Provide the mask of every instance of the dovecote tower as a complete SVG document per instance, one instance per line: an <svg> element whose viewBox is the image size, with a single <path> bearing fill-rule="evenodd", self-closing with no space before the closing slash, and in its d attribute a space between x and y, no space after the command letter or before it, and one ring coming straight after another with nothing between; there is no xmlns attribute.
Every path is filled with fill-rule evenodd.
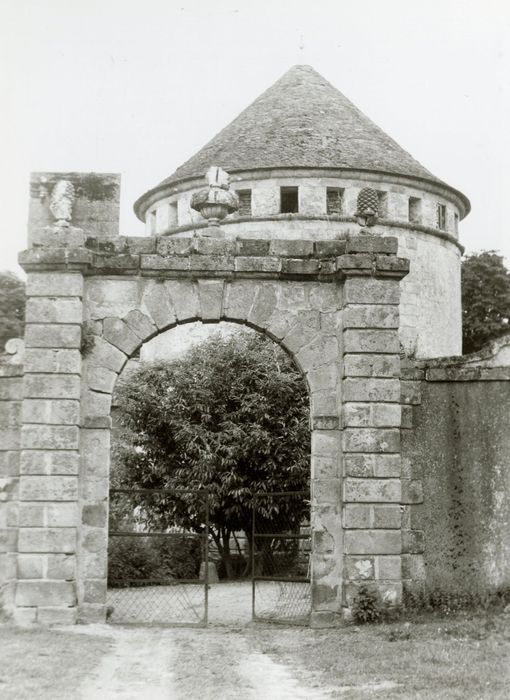
<svg viewBox="0 0 510 700"><path fill-rule="evenodd" d="M460 244L457 225L470 210L469 200L460 192L436 177L410 155L310 66L299 65L292 68L199 151L167 178L139 198L133 207L151 235L185 236L200 235L207 222L190 206L192 194L204 187L204 175L211 165L223 167L231 176L231 187L239 195L240 209L222 220L222 234L227 237L335 239L358 234L360 229L355 217L358 193L367 186L376 190L378 198L378 219L372 233L399 238L399 255L410 259L410 273L402 282L400 316L401 343L408 354L421 358L461 354Z"/></svg>

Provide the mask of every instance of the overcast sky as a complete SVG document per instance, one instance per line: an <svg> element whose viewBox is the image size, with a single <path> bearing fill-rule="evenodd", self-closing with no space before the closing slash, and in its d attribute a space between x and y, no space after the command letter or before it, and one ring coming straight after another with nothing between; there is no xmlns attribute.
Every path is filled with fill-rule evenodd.
<svg viewBox="0 0 510 700"><path fill-rule="evenodd" d="M134 200L185 161L291 66L299 62L312 65L433 173L465 193L472 201L472 212L460 226L461 240L469 251L498 248L510 260L510 227L507 222L510 184L510 3L506 0L355 0L194 0L0 0L0 175L1 267L17 271L16 254L25 247L29 172L33 170L118 172L122 174L121 234L141 235L144 228L131 211Z"/></svg>

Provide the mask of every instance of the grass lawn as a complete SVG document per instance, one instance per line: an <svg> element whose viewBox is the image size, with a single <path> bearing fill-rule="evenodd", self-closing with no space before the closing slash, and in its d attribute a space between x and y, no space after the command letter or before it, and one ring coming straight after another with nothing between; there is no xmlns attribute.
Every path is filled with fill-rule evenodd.
<svg viewBox="0 0 510 700"><path fill-rule="evenodd" d="M421 617L410 623L379 624L347 627L342 630L285 630L276 635L269 630L264 630L263 650L276 660L283 661L295 669L303 668L311 685L322 689L326 697L359 698L375 697L394 698L461 698L468 700L479 698L510 698L510 615L465 614L445 618Z"/></svg>
<svg viewBox="0 0 510 700"><path fill-rule="evenodd" d="M0 699L5 700L38 700L45 699L58 700L76 698L76 690L85 676L99 664L103 655L111 649L111 643L107 637L43 629L23 629L0 623Z"/></svg>

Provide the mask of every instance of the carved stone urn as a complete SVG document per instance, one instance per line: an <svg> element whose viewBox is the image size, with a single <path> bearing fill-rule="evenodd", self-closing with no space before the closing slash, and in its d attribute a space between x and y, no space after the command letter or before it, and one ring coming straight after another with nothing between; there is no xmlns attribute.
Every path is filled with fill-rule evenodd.
<svg viewBox="0 0 510 700"><path fill-rule="evenodd" d="M209 187L198 191L192 195L191 204L191 208L199 212L208 222L208 227L219 227L220 221L224 219L227 215L233 213L239 209L239 199L237 194L229 190L230 184L230 179L228 173L216 166L212 166L207 172L206 177Z"/></svg>

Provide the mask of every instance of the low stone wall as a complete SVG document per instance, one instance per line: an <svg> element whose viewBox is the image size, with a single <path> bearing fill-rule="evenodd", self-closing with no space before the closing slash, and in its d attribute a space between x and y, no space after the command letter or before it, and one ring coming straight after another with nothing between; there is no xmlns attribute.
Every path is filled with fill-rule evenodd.
<svg viewBox="0 0 510 700"><path fill-rule="evenodd" d="M426 582L428 588L454 592L483 594L510 587L510 410L510 367L496 365L506 363L510 340L492 344L497 353L485 351L476 355L432 361L404 369L402 386L404 406L402 440L403 471L408 480L407 497L403 496L407 533L403 531L403 578L406 583Z"/></svg>
<svg viewBox="0 0 510 700"><path fill-rule="evenodd" d="M0 608L11 609L13 604L17 571L16 565L18 512L17 496L19 476L19 459L23 365L0 363Z"/></svg>

